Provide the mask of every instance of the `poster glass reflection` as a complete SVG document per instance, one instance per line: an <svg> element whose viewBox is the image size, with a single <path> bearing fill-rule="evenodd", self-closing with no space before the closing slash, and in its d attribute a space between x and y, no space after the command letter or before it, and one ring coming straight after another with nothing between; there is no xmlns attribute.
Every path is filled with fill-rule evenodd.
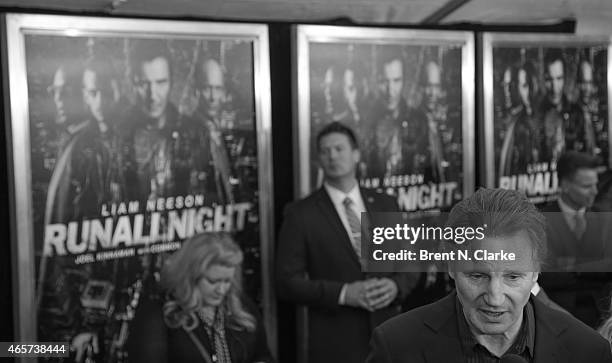
<svg viewBox="0 0 612 363"><path fill-rule="evenodd" d="M295 28L297 49L295 63L297 110L295 118L297 146L297 188L299 196L304 196L322 184L322 172L318 164L315 138L317 133L330 122L340 122L355 130L360 147L361 157L357 172L361 187L373 189L396 197L400 208L405 211L446 210L474 189L473 162L474 72L473 35L468 32L460 32L300 25Z"/></svg>
<svg viewBox="0 0 612 363"><path fill-rule="evenodd" d="M229 232L239 244L244 255L242 277L245 292L262 308L270 337L274 340L274 302L269 284L272 223L269 69L267 27L263 25L10 14L6 16L9 104L7 111L14 198L12 202L16 328L18 340L70 342L76 350L87 342L86 352L95 351L95 358L110 362L129 361L125 344L130 335L130 325L140 301L160 295L160 270L168 256L180 248L185 240L198 233Z"/></svg>
<svg viewBox="0 0 612 363"><path fill-rule="evenodd" d="M587 37L541 34L519 34L485 33L483 37L483 73L486 186L523 190L533 203L542 204L556 199L559 183L556 171L556 163L562 152L572 150L598 156L602 170L610 167L612 161L610 153L610 127L609 54L610 40L606 37Z"/></svg>

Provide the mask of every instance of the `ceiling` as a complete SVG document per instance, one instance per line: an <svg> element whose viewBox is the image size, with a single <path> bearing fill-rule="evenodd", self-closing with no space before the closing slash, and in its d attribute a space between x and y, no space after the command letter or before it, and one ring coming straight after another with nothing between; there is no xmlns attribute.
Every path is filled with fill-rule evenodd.
<svg viewBox="0 0 612 363"><path fill-rule="evenodd" d="M428 19L430 23L440 23L469 22L493 24L517 23L548 24L570 18L576 20L576 33L597 33L612 34L612 0L606 0L0 0L0 5L7 8L114 14L119 15L219 19L261 21L322 22L341 17L349 18L357 23L380 24L418 24Z"/></svg>

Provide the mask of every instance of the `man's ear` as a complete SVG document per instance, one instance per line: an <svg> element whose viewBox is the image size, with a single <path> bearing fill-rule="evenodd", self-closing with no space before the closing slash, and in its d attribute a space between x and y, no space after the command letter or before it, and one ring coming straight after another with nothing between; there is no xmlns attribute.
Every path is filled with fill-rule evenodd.
<svg viewBox="0 0 612 363"><path fill-rule="evenodd" d="M539 276L540 272L534 272L533 279L533 281L534 283L538 281Z"/></svg>
<svg viewBox="0 0 612 363"><path fill-rule="evenodd" d="M449 268L451 267L449 265L448 273L450 277L454 280L455 280L455 276L456 272Z"/></svg>

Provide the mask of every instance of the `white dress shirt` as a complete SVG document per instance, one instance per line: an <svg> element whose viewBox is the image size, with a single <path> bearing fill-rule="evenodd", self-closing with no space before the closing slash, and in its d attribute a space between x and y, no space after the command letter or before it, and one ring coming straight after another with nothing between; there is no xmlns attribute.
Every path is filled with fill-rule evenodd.
<svg viewBox="0 0 612 363"><path fill-rule="evenodd" d="M352 200L351 207L356 214L360 217L362 212L366 212L366 208L360 193L358 183L347 193L344 192L332 186L325 181L323 185L330 198L340 219L352 244L353 242L352 232L345 211L344 200L348 197ZM338 302L341 305L345 305L345 300L347 284L344 284L339 295Z"/></svg>
<svg viewBox="0 0 612 363"><path fill-rule="evenodd" d="M324 187L329 195L336 210L351 241L352 241L352 233L345 210L344 201L348 196L352 201L351 207L358 217L361 218L361 213L366 211L365 205L361 196L358 184L357 184L347 193L344 192L324 182Z"/></svg>

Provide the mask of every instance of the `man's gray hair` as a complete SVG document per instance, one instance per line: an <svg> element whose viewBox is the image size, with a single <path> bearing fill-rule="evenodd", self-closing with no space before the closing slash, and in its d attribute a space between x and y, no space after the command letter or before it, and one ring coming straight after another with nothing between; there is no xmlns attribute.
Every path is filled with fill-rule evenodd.
<svg viewBox="0 0 612 363"><path fill-rule="evenodd" d="M535 262L541 266L546 259L547 250L546 233L546 221L544 217L522 192L503 189L489 189L481 188L472 195L466 198L457 204L451 209L446 225L453 228L460 227L476 227L486 225L484 232L486 237L494 237L511 236L521 231L525 231L530 238L534 252Z"/></svg>

